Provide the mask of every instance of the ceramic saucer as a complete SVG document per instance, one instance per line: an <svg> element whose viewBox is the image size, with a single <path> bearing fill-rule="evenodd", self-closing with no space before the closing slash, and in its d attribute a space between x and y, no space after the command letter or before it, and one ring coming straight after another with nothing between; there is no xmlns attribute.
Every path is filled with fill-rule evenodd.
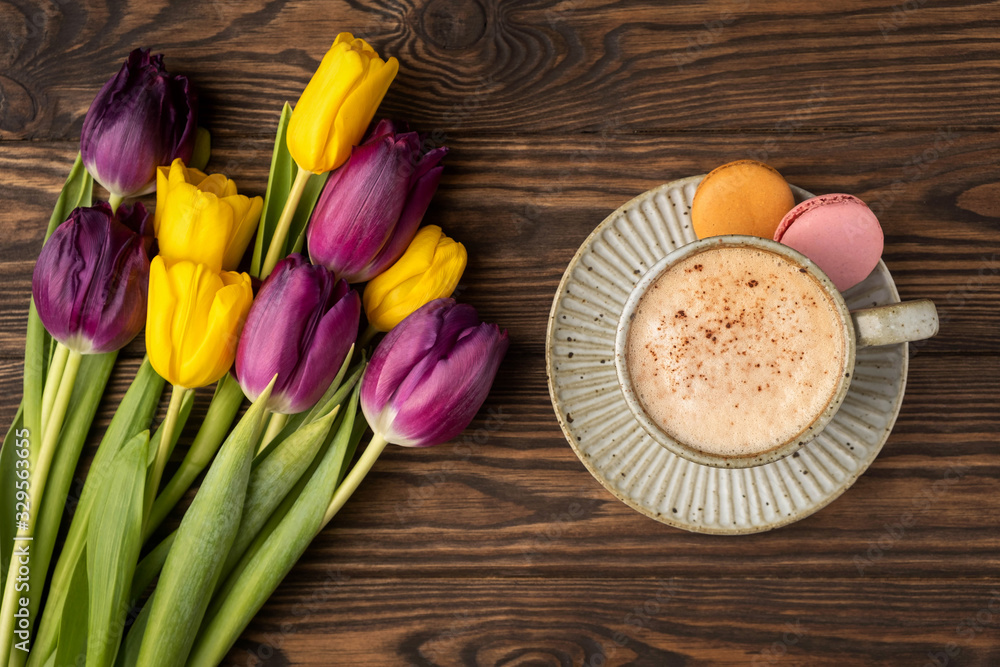
<svg viewBox="0 0 1000 667"><path fill-rule="evenodd" d="M791 457L750 469L720 469L698 464L676 456L657 444L632 416L619 386L613 358L616 328L627 297L648 267L676 248L696 240L690 224L690 206L701 175L664 184L631 200L605 219L583 243L565 271L553 302L547 331L546 356L549 391L560 426L580 460L603 486L632 508L663 523L694 532L722 534L749 534L783 526L808 516L837 498L866 470L882 448L899 413L907 373L908 349L905 344L859 350L850 389L841 407L825 430ZM898 293L887 267L881 262L866 280L843 294L849 307L855 309L899 302ZM809 192L793 187L797 202L812 196Z"/></svg>

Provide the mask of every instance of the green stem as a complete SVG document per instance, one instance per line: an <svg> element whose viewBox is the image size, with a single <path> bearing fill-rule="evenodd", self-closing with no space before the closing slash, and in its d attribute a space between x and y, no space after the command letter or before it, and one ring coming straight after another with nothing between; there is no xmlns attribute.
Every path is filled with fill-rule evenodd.
<svg viewBox="0 0 1000 667"><path fill-rule="evenodd" d="M288 421L290 415L279 413L271 413L266 430L260 443L257 452L258 454L265 449L284 428Z"/></svg>
<svg viewBox="0 0 1000 667"><path fill-rule="evenodd" d="M380 434L375 433L358 461L338 487L324 516L320 530L327 525L347 501L368 473L388 443Z"/></svg>
<svg viewBox="0 0 1000 667"><path fill-rule="evenodd" d="M15 541L30 554L32 542L50 467L59 441L59 436L82 359L79 352L69 351L53 404L50 419L44 429L35 469L29 478L29 486L27 500L27 519L19 527ZM17 583L19 568L19 558L12 556L9 567L0 608L0 661L6 662L11 653L14 637L15 608L18 604Z"/></svg>
<svg viewBox="0 0 1000 667"><path fill-rule="evenodd" d="M368 324L365 330L358 339L357 346L362 349L366 348L371 341L379 332L372 324Z"/></svg>
<svg viewBox="0 0 1000 667"><path fill-rule="evenodd" d="M118 210L117 209L125 197L113 193L109 195L108 201L113 213Z"/></svg>
<svg viewBox="0 0 1000 667"><path fill-rule="evenodd" d="M49 349L52 342L37 313L37 309L32 298L30 302L25 344L25 357L23 375L24 428L28 430L30 437L39 437L42 433L42 421L41 412L44 380L46 376ZM36 460L36 452L32 451L29 456L32 463Z"/></svg>
<svg viewBox="0 0 1000 667"><path fill-rule="evenodd" d="M171 450L171 445L182 403L187 393L192 390L173 385L169 405L163 424L162 434L157 451L157 455L152 468L148 474L145 488L144 517L148 520L155 496L159 486L163 470Z"/></svg>
<svg viewBox="0 0 1000 667"><path fill-rule="evenodd" d="M144 528L144 542L159 527L190 487L193 482L213 458L224 440L244 398L242 390L233 377L227 374L220 380L201 426L198 431L179 468L160 494L156 498Z"/></svg>
<svg viewBox="0 0 1000 667"><path fill-rule="evenodd" d="M63 345L57 345L55 349L42 396L41 423L43 427L48 423L56 398L61 378L65 368L69 353L69 349Z"/></svg>
<svg viewBox="0 0 1000 667"><path fill-rule="evenodd" d="M43 491L51 460L66 413L82 358L80 353L73 351L67 351L66 360L49 416L49 420L43 425L43 433L42 446L32 486L40 497ZM58 348L65 347L59 342L56 352L57 356L61 353ZM48 460L44 459L48 453Z"/></svg>
<svg viewBox="0 0 1000 667"><path fill-rule="evenodd" d="M261 281L267 278L283 255L286 242L291 223L306 186L312 174L311 172L296 165L297 172L287 199L270 242L267 254L261 269L260 277Z"/></svg>
<svg viewBox="0 0 1000 667"><path fill-rule="evenodd" d="M56 389L48 419L44 424L41 448L30 488L32 510L36 509L44 492L49 470L58 445L59 437L82 359L81 353L66 350L65 354L66 358L63 370ZM60 356L60 349L64 347L61 343L57 345L56 355Z"/></svg>

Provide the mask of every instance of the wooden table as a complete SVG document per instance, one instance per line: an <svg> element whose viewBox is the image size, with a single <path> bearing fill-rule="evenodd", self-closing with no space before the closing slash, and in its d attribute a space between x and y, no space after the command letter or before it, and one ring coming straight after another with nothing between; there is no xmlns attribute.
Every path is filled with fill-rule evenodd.
<svg viewBox="0 0 1000 667"><path fill-rule="evenodd" d="M0 54L0 170L2 421L8 424L16 410L31 271L49 212L76 151L83 116L96 91L136 45L163 51L169 68L195 80L215 142L211 169L226 172L247 192L262 194L280 104L294 100L338 31L352 31L401 61L400 74L381 108L452 148L439 194L427 217L467 244L471 260L459 296L510 331L511 348L485 409L459 442L428 450L389 449L341 516L315 543L231 652L231 664L383 665L957 665L1000 665L1000 107L1000 3L923 0L730 2L417 0L145 3L0 1L3 44ZM590 476L564 440L551 409L544 372L544 333L551 300L565 265L592 228L621 203L654 185L748 156L768 160L792 182L814 192L851 192L879 208L886 238L885 259L904 299L933 298L941 313L941 335L913 350L907 395L895 430L877 461L844 496L814 516L771 533L732 538L691 534L648 520L613 498ZM125 351L97 426L104 425L143 353L137 342Z"/></svg>

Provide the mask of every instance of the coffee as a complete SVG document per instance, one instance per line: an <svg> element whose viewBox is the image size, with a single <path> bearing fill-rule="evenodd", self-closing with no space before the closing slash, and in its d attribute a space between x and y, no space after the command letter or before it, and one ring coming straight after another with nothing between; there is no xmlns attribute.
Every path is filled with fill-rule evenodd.
<svg viewBox="0 0 1000 667"><path fill-rule="evenodd" d="M816 279L792 260L773 252L752 247L714 246L685 258L659 276L640 299L626 339L626 363L636 397L650 418L668 435L687 446L709 454L726 457L756 456L782 446L802 434L825 410L837 392L847 353L844 330L836 304Z"/></svg>

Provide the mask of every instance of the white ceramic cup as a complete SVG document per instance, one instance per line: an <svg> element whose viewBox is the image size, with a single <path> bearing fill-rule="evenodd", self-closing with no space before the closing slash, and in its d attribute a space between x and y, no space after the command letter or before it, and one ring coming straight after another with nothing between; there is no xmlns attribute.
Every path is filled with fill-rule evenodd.
<svg viewBox="0 0 1000 667"><path fill-rule="evenodd" d="M834 416L846 396L854 370L856 350L865 347L895 344L929 338L937 333L939 324L934 304L928 300L919 300L853 311L849 311L843 297L830 280L814 263L792 248L767 239L749 236L729 235L708 238L685 245L672 252L651 267L635 286L625 304L618 326L615 343L615 361L620 385L626 402L638 421L656 442L675 454L697 463L716 467L745 468L767 464L789 455L820 433ZM844 338L844 354L837 387L822 413L816 415L807 427L793 438L764 452L741 457L707 453L668 435L646 412L633 389L627 358L629 330L639 302L651 285L663 274L684 258L719 247L751 247L778 254L804 269L819 283L835 305Z"/></svg>

